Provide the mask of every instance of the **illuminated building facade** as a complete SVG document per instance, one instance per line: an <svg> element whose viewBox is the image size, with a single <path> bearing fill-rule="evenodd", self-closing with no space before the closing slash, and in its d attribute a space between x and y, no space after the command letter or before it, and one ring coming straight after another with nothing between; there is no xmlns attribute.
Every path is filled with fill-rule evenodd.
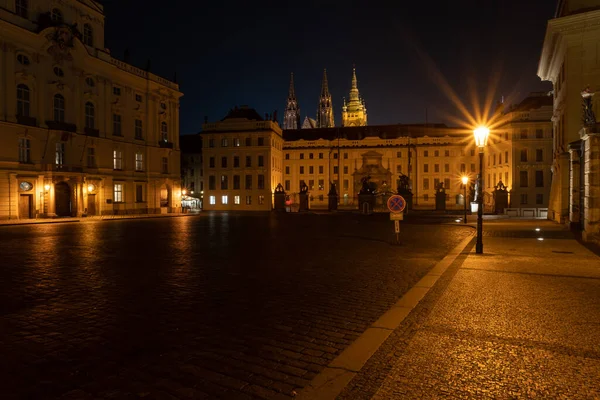
<svg viewBox="0 0 600 400"><path fill-rule="evenodd" d="M177 84L113 58L104 45L104 12L100 2L89 0L64 0L59 2L23 1L6 1L0 17L0 132L0 218L6 219L63 216L174 212L180 210L179 99L182 95Z"/></svg>
<svg viewBox="0 0 600 400"><path fill-rule="evenodd" d="M349 126L367 126L367 115L366 106L364 100L360 97L355 69L353 67L353 72L348 102L344 101L342 108L342 127Z"/></svg>

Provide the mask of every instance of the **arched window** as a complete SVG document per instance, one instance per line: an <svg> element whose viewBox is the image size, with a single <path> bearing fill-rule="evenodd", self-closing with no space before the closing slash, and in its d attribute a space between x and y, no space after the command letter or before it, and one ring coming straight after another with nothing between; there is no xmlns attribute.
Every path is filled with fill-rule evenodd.
<svg viewBox="0 0 600 400"><path fill-rule="evenodd" d="M86 23L85 25L84 23L83 34L83 43L86 45L94 47L93 46L93 32L92 28L90 24Z"/></svg>
<svg viewBox="0 0 600 400"><path fill-rule="evenodd" d="M28 0L16 0L15 3L15 10L16 14L24 18L28 18Z"/></svg>
<svg viewBox="0 0 600 400"><path fill-rule="evenodd" d="M61 11L59 9L55 8L51 10L51 17L52 21L59 23L62 23L63 21L63 15Z"/></svg>
<svg viewBox="0 0 600 400"><path fill-rule="evenodd" d="M85 105L85 128L94 129L95 127L95 107L93 103L89 102L88 101Z"/></svg>
<svg viewBox="0 0 600 400"><path fill-rule="evenodd" d="M26 117L30 117L30 89L24 84L19 84L17 87L17 115Z"/></svg>
<svg viewBox="0 0 600 400"><path fill-rule="evenodd" d="M161 125L161 137L162 141L167 142L168 140L168 133L167 124L166 122L162 122Z"/></svg>
<svg viewBox="0 0 600 400"><path fill-rule="evenodd" d="M64 122L65 120L65 100L63 96L59 94L55 94L53 103L54 117L54 121L57 122Z"/></svg>

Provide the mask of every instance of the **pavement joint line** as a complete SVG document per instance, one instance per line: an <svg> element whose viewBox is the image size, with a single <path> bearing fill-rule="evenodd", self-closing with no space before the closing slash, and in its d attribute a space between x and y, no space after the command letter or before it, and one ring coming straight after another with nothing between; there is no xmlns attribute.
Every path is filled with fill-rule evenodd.
<svg viewBox="0 0 600 400"><path fill-rule="evenodd" d="M470 235L456 246L440 261L432 268L435 272L426 274L420 281L408 291L376 321L366 330L323 370L313 378L309 384L299 392L296 399L301 400L311 399L316 400L333 400L339 395L366 363L423 298L433 285L416 287L424 278L435 279L434 283L439 279L438 272L440 276L462 253L472 240L474 236Z"/></svg>

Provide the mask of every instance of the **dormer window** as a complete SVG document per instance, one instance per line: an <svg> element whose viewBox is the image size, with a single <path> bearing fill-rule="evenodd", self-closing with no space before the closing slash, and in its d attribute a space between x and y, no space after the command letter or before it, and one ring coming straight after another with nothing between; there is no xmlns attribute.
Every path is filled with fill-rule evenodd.
<svg viewBox="0 0 600 400"><path fill-rule="evenodd" d="M63 21L63 15L61 11L59 9L55 8L51 10L51 20L54 22L58 23L62 23Z"/></svg>
<svg viewBox="0 0 600 400"><path fill-rule="evenodd" d="M93 47L93 32L92 28L90 24L86 23L85 25L84 23L83 34L83 42L85 45Z"/></svg>
<svg viewBox="0 0 600 400"><path fill-rule="evenodd" d="M54 67L53 72L54 70L54 74L58 77L64 77L64 71L59 67Z"/></svg>
<svg viewBox="0 0 600 400"><path fill-rule="evenodd" d="M16 0L15 3L15 11L17 15L24 18L28 18L28 0Z"/></svg>
<svg viewBox="0 0 600 400"><path fill-rule="evenodd" d="M89 77L88 76L85 80L87 86L92 88L95 87L95 82L93 78Z"/></svg>
<svg viewBox="0 0 600 400"><path fill-rule="evenodd" d="M22 65L26 66L30 65L30 61L28 57L26 55L22 54L18 54L17 57L17 61Z"/></svg>

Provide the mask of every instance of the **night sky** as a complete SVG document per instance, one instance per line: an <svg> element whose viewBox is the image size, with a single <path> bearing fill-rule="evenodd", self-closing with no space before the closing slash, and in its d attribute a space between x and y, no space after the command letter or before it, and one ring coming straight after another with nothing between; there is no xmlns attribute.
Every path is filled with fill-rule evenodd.
<svg viewBox="0 0 600 400"><path fill-rule="evenodd" d="M547 22L553 15L556 5L554 0L491 0L394 2L352 1L275 2L253 1L206 1L172 0L166 3L158 0L105 0L106 26L106 44L113 56L122 59L125 49L129 49L132 64L143 67L150 58L152 72L170 79L176 74L184 96L181 102L181 134L199 132L205 116L211 121L220 120L235 105L249 105L262 114L276 110L281 121L287 98L290 72L294 72L302 119L307 115L315 118L323 68L327 69L337 125L341 122L342 98L349 94L352 66L356 66L360 92L366 101L369 125L404 123L424 123L427 109L428 122L443 122L457 126L451 116L462 117L440 82L447 82L471 111L473 101L482 105L486 94L492 94L494 101L504 96L506 104L516 103L530 92L552 90L549 83L540 81L536 73Z"/></svg>

